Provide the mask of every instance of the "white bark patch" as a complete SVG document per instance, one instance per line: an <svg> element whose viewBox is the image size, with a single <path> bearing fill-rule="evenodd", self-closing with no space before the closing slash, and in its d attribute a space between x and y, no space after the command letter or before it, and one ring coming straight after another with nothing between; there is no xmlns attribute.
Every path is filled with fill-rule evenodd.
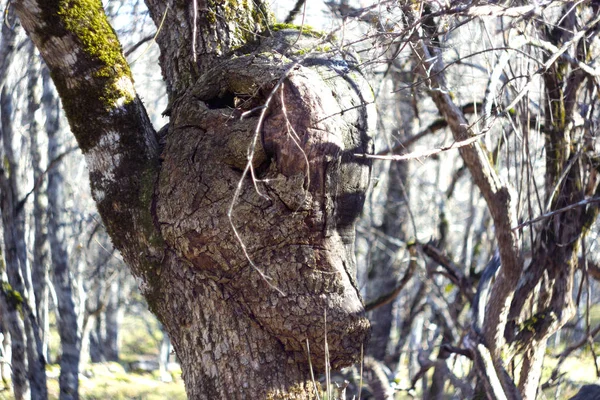
<svg viewBox="0 0 600 400"><path fill-rule="evenodd" d="M135 98L135 91L133 83L129 76L124 75L119 78L115 84L115 88L123 95L117 99L114 104L115 107L121 107L131 101Z"/></svg>
<svg viewBox="0 0 600 400"><path fill-rule="evenodd" d="M80 50L71 37L67 36L61 37L57 37L51 36L46 42L44 46L44 53L52 55L60 55L53 57L52 61L55 66L59 68L61 72L68 74L68 76L77 78L75 65L78 63L78 54L80 54ZM71 83L72 88L76 83ZM66 85L70 85L68 81Z"/></svg>
<svg viewBox="0 0 600 400"><path fill-rule="evenodd" d="M94 188L93 190L92 188L92 193L93 197L96 202L100 202L103 201L106 196L104 191L100 189Z"/></svg>
<svg viewBox="0 0 600 400"><path fill-rule="evenodd" d="M115 170L119 167L121 160L121 155L119 152L120 143L119 145L120 135L116 132L109 132L102 136L97 145L84 155L90 172L100 175L100 181L103 182L103 186L115 180ZM94 195L104 195L98 189Z"/></svg>

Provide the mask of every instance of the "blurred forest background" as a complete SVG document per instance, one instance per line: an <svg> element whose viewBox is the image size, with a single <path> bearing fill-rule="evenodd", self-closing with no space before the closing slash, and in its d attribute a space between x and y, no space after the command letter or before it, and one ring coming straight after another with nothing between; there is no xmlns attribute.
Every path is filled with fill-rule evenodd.
<svg viewBox="0 0 600 400"><path fill-rule="evenodd" d="M600 267L597 176L599 172L598 110L600 66L595 63L600 51L595 1L498 2L420 2L421 15L430 14L418 31L429 36L445 65L424 67L427 56L418 49L419 32L411 29L397 2L274 0L271 5L278 21L330 33L333 44L357 52L374 91L379 115L374 163L371 188L357 231L358 280L373 328L370 346L365 349L363 398L467 398L473 393L474 363L461 349L476 319L484 315L486 298L481 299L486 265L494 276L494 256L498 250L492 211L460 154L449 119L439 114L440 100L429 92L448 93L484 146L499 179L513 188L519 238L525 270L536 277L518 285L524 290L516 332L535 331L542 298L563 289L567 296L556 324L547 327L534 344L544 353L538 398L566 398L582 385L600 379L599 336L600 330ZM0 209L2 214L0 271L5 303L19 303L22 313L10 314L0 307L0 399L12 399L11 353L24 350L31 369L37 353L44 356L49 398L58 398L59 368L74 368L79 373L81 398L185 398L181 374L166 335L138 292L136 282L108 238L90 194L85 161L69 129L48 72L6 0L1 1L4 16L0 41L1 135ZM104 0L104 8L119 36L136 81L136 87L157 130L169 121L160 114L168 107L153 38L157 30L142 0ZM575 258L571 287L560 289L554 283L567 279L539 266L538 254L549 219L557 231L566 232ZM564 149L549 147L548 125L562 128ZM516 381L524 362L518 355L504 367ZM577 179L572 194L562 197L564 182ZM575 209L586 214L572 224L566 216ZM579 71L576 93L569 93L573 71ZM550 151L562 160L551 175ZM351 380L361 368L357 367L339 378ZM13 326L20 326L25 338L14 338ZM77 352L78 365L68 365L73 352ZM434 83L443 74L445 83Z"/></svg>

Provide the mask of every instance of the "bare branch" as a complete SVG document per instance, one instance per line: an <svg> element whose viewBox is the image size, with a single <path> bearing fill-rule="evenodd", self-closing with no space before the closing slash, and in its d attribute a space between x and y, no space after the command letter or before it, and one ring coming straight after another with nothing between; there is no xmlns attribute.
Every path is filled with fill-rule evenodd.
<svg viewBox="0 0 600 400"><path fill-rule="evenodd" d="M517 230L522 228L553 216L588 204L599 203L600 201L600 197L593 197L591 198L585 199L578 202L551 212L546 213L538 217L528 221L522 223L511 229L513 230Z"/></svg>
<svg viewBox="0 0 600 400"><path fill-rule="evenodd" d="M284 21L285 23L289 23L293 22L293 21L300 12L300 11L305 4L307 0L297 0L297 1L293 8L289 13L285 20Z"/></svg>
<svg viewBox="0 0 600 400"><path fill-rule="evenodd" d="M489 340L492 353L496 358L500 355L501 336L495 332L503 332L510 302L522 270L522 261L519 254L519 243L516 233L510 230L516 222L516 213L511 192L507 186L502 183L483 147L474 140L470 144L459 148L460 153L472 176L475 183L485 199L495 224L495 234L498 242L503 268L492 290L492 295L496 300L493 304L496 309L486 314L486 336ZM426 77L429 84L429 93L441 114L445 117L455 139L459 142L465 142L472 138L478 136L471 131L462 111L457 107L446 87L444 76L440 71L444 68L441 59L441 54L433 54L425 43L421 39L413 48L416 55L421 62L421 73Z"/></svg>
<svg viewBox="0 0 600 400"><path fill-rule="evenodd" d="M446 146L436 149L429 150L417 151L402 155L374 155L355 153L354 156L361 158L366 158L382 160L400 161L404 161L414 159L427 157L443 152L454 149L456 149L470 145L477 141L485 133L481 133L464 140L456 142L448 146Z"/></svg>
<svg viewBox="0 0 600 400"><path fill-rule="evenodd" d="M392 302L406 285L412 276L416 268L416 249L415 245L409 245L408 248L410 254L410 258L409 265L403 277L402 277L391 291L369 302L365 306L365 311L371 311L379 307Z"/></svg>

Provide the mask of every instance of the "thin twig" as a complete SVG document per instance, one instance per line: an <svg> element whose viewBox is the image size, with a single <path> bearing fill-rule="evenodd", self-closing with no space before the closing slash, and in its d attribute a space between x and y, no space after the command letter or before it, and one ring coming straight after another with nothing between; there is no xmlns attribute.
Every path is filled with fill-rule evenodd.
<svg viewBox="0 0 600 400"><path fill-rule="evenodd" d="M524 227L548 218L553 216L573 209L579 207L594 203L600 203L600 197L593 197L591 198L585 199L578 202L562 208L553 211L542 215L538 217L528 221L522 223L511 229L516 230L520 229Z"/></svg>
<svg viewBox="0 0 600 400"><path fill-rule="evenodd" d="M306 0L297 0L297 1L293 8L289 13L284 22L288 24L293 22L293 21L298 14L299 14L300 10L304 5L305 7Z"/></svg>
<svg viewBox="0 0 600 400"><path fill-rule="evenodd" d="M306 338L306 348L310 374L314 389L315 393L317 397L317 400L320 400L320 397L318 389L316 383L311 360L309 342L308 338Z"/></svg>
<svg viewBox="0 0 600 400"><path fill-rule="evenodd" d="M145 41L151 40L156 41L157 36L158 36L162 29L169 9L168 3L165 10L165 11L162 17L161 21L155 34L147 37L143 39L126 52L124 56L127 56L137 49L141 44L147 42ZM144 55L148 51L152 44L148 44L141 54L128 64L132 65Z"/></svg>
<svg viewBox="0 0 600 400"><path fill-rule="evenodd" d="M461 141L455 142L448 146L444 146L436 149L417 151L401 155L375 155L356 153L353 155L360 158L365 158L382 160L401 161L427 157L450 150L470 145L477 141L481 137L486 133L481 133Z"/></svg>

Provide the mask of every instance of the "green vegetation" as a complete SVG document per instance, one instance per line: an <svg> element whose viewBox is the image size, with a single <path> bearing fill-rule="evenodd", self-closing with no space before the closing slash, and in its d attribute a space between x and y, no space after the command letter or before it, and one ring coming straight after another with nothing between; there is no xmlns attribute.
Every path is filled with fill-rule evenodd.
<svg viewBox="0 0 600 400"><path fill-rule="evenodd" d="M301 31L303 34L314 37L318 38L322 38L327 37L325 33L316 30L309 25L303 25L303 26L287 23L276 23L271 26L270 29L276 32L281 30L290 29Z"/></svg>
<svg viewBox="0 0 600 400"><path fill-rule="evenodd" d="M80 377L80 400L102 400L106 399L117 400L133 399L154 400L161 400L166 399L173 400L186 399L185 390L179 372L173 374L175 379L170 383L163 382L152 374L146 374L126 373L122 366L117 363L92 364L87 373L88 377ZM51 369L57 369L54 373L48 372L49 400L58 399L59 390L58 381L58 367L52 366Z"/></svg>

